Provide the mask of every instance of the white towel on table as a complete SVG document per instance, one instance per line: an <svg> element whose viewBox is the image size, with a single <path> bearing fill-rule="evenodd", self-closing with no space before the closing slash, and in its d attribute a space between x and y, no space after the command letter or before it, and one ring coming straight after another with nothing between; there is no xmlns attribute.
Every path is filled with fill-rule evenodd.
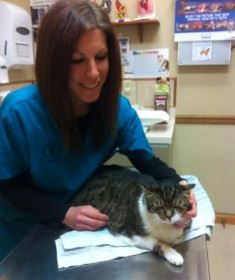
<svg viewBox="0 0 235 280"><path fill-rule="evenodd" d="M142 249L135 247L126 246L124 242L123 243L119 237L114 237L108 230L104 229L105 230L94 231L96 232L82 231L73 231L66 233L65 239L63 236L56 240L57 258L58 268L63 268L99 262L101 261L105 261L121 257L126 257L143 253L149 250ZM64 249L67 247L75 247L72 249ZM85 241L83 244L79 241ZM70 241L70 233L72 236ZM82 238L79 240L80 236ZM87 245L90 243L92 245Z"/></svg>

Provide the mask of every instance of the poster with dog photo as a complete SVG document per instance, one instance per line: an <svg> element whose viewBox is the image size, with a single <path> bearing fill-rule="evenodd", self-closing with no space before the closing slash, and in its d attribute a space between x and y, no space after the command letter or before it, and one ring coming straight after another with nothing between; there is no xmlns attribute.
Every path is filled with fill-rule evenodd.
<svg viewBox="0 0 235 280"><path fill-rule="evenodd" d="M207 61L212 59L212 41L204 42L197 41L192 43L192 60L195 61Z"/></svg>

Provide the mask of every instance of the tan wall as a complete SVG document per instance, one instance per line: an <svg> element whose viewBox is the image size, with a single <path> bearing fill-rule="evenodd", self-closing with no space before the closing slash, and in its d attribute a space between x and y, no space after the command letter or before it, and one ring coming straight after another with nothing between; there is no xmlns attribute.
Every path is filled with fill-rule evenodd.
<svg viewBox="0 0 235 280"><path fill-rule="evenodd" d="M192 174L198 176L203 185L206 189L212 201L217 212L226 213L235 213L235 149L234 145L235 141L235 129L234 125L181 125L176 125L175 136L173 144L173 166L177 169L180 174Z"/></svg>
<svg viewBox="0 0 235 280"><path fill-rule="evenodd" d="M235 96L234 92L235 86L235 54L233 49L231 57L231 64L228 66L208 66L178 67L176 63L177 55L177 45L174 41L173 36L174 14L174 0L156 0L157 13L160 19L160 26L152 25L144 26L144 43L139 42L137 27L136 26L116 28L117 34L122 34L130 37L132 48L156 48L167 47L170 51L170 76L177 77L178 82L177 93L177 115L185 116L189 115L198 116L235 116ZM235 142L235 129L234 125L207 125L203 124L195 125L176 124L173 148L173 165L180 174L191 174L198 176L212 200L217 212L231 213L235 213ZM131 9L130 17L134 17L134 1L126 1ZM19 74L19 76L15 75L14 78L21 78L23 74ZM21 0L23 6L27 1ZM20 3L20 2L11 0L10 2Z"/></svg>
<svg viewBox="0 0 235 280"><path fill-rule="evenodd" d="M3 0L3 1L14 4L20 6L26 10L28 11L30 10L29 5L29 0Z"/></svg>

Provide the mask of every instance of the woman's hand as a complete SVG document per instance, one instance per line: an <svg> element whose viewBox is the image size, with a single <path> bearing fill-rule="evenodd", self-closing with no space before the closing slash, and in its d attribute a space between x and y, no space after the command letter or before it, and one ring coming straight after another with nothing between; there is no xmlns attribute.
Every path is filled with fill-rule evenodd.
<svg viewBox="0 0 235 280"><path fill-rule="evenodd" d="M196 217L197 213L197 202L194 194L192 190L191 189L189 200L190 205L190 209L186 212L183 215L181 220L174 225L177 227L185 228L188 225L192 218ZM187 184L187 182L185 181L180 181L179 183L182 185Z"/></svg>
<svg viewBox="0 0 235 280"><path fill-rule="evenodd" d="M109 218L107 215L103 214L97 209L90 205L86 205L84 206L78 206L74 207L74 206L70 207L67 212L63 221L64 224L76 230L89 230L93 231L106 226L107 222L108 222Z"/></svg>

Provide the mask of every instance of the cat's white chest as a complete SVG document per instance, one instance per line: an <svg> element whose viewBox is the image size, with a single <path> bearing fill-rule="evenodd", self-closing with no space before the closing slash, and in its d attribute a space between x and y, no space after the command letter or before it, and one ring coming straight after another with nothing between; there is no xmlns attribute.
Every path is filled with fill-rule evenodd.
<svg viewBox="0 0 235 280"><path fill-rule="evenodd" d="M153 237L157 239L165 242L169 244L176 244L181 241L183 233L183 229L179 228L176 228L174 225L161 223L155 224L151 221L149 219L145 225L148 231Z"/></svg>

